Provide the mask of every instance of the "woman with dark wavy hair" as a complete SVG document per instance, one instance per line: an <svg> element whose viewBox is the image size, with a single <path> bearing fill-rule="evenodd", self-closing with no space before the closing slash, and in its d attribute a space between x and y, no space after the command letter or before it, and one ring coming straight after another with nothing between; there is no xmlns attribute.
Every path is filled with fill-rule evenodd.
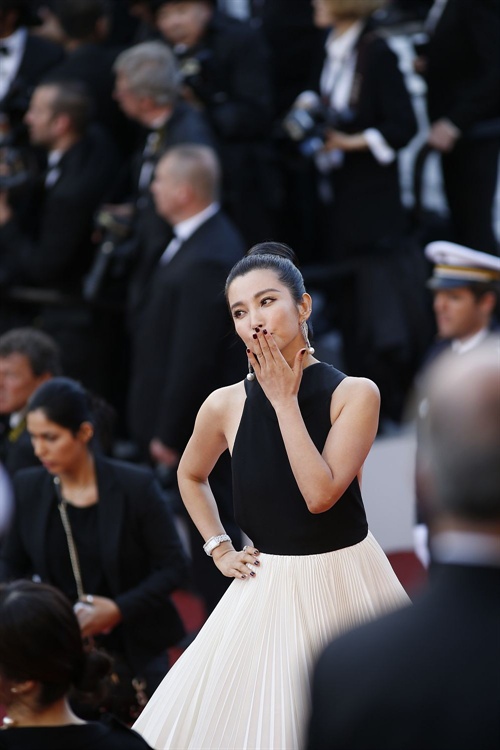
<svg viewBox="0 0 500 750"><path fill-rule="evenodd" d="M69 705L69 693L73 688L92 694L111 670L111 660L101 653L84 651L79 625L70 603L64 595L51 586L21 580L0 586L0 702L6 709L7 713L3 720L3 729L9 730L0 734L0 748L8 750L75 750L92 747L108 750L139 750L150 747L141 737L112 718L104 722L85 722L74 714Z"/></svg>

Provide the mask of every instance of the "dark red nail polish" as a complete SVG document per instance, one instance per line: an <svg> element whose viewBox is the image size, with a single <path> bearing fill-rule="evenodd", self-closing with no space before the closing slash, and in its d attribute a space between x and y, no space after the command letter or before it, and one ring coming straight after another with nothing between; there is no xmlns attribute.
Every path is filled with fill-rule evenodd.
<svg viewBox="0 0 500 750"><path fill-rule="evenodd" d="M253 336L254 339L257 339L257 334L254 333Z"/></svg>
<svg viewBox="0 0 500 750"><path fill-rule="evenodd" d="M263 329L263 333L266 334L267 334L267 330L265 329Z"/></svg>
<svg viewBox="0 0 500 750"><path fill-rule="evenodd" d="M255 577L255 575L256 575L254 571L251 571L250 574L250 576Z"/></svg>
<svg viewBox="0 0 500 750"><path fill-rule="evenodd" d="M257 567L258 566L260 565L260 561L256 560L255 559L254 563Z"/></svg>
<svg viewBox="0 0 500 750"><path fill-rule="evenodd" d="M246 579L247 576L243 574L241 575L241 579Z"/></svg>
<svg viewBox="0 0 500 750"><path fill-rule="evenodd" d="M255 555L259 555L260 553L256 548L253 553Z"/></svg>
<svg viewBox="0 0 500 750"><path fill-rule="evenodd" d="M251 351L248 347L246 351L248 352L246 353L248 353L252 352Z"/></svg>

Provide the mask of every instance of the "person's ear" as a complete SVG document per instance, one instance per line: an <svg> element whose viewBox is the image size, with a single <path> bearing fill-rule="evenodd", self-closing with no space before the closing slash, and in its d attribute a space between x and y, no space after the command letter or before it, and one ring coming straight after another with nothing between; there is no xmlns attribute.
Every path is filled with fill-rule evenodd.
<svg viewBox="0 0 500 750"><path fill-rule="evenodd" d="M94 435L94 427L90 422L86 421L81 424L77 434L78 436L83 442L88 443L90 442Z"/></svg>
<svg viewBox="0 0 500 750"><path fill-rule="evenodd" d="M301 319L307 321L311 315L312 309L312 298L308 293L304 293L301 300L299 304L299 311Z"/></svg>

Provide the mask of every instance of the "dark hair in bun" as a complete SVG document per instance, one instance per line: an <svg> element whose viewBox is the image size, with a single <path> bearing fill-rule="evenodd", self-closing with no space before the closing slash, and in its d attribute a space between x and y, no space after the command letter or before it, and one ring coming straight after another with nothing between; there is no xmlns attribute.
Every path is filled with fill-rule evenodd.
<svg viewBox="0 0 500 750"><path fill-rule="evenodd" d="M245 275L251 271L264 269L274 271L279 279L289 290L294 300L299 303L306 292L302 275L298 268L298 260L294 251L287 244L271 241L257 244L250 248L242 259L235 264L227 278L225 288L226 299L227 299L229 287L236 277Z"/></svg>
<svg viewBox="0 0 500 750"><path fill-rule="evenodd" d="M39 683L38 704L43 707L49 706L64 696L74 687L87 693L99 693L104 684L102 679L111 671L112 661L105 655L95 652L87 654L84 650L79 624L68 599L57 589L49 585L20 579L8 584L0 584L0 674L4 680L15 682L33 680Z"/></svg>

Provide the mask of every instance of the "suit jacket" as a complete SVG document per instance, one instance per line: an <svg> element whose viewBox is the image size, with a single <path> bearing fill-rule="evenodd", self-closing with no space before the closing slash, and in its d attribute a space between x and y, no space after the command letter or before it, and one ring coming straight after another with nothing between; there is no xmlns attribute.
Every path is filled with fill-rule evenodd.
<svg viewBox="0 0 500 750"><path fill-rule="evenodd" d="M492 118L500 118L500 56L498 51L500 46L500 0L448 0L431 38L428 53L428 66L426 76L428 87L428 109L430 121L447 116L461 131L466 131L474 124Z"/></svg>
<svg viewBox="0 0 500 750"><path fill-rule="evenodd" d="M129 308L133 315L143 301L143 296L147 283L156 263L172 236L171 226L157 214L149 186L139 189L139 178L144 162L144 147L134 155L130 172L130 189L136 204L135 231L137 247L137 254L129 288ZM157 131L157 141L151 157L152 166L151 173L152 179L154 167L162 155L171 147L185 143L192 143L214 147L214 136L204 115L185 102L178 101L167 124Z"/></svg>
<svg viewBox="0 0 500 750"><path fill-rule="evenodd" d="M136 321L133 333L133 353L132 374L129 395L129 422L132 435L145 447L154 436L158 437L167 445L182 451L190 437L198 409L207 396L215 389L235 381L244 374L246 359L243 347L236 345L224 296L224 285L228 272L244 251L242 240L234 227L222 213L218 212L197 229L168 264L157 266L148 286L146 303Z"/></svg>
<svg viewBox="0 0 500 750"><path fill-rule="evenodd" d="M124 463L95 456L99 500L98 509L99 546L106 584L121 611L123 619L120 625L127 660L137 670L183 636L183 626L168 595L183 582L187 569L186 559L167 503L151 471ZM51 583L45 543L50 510L57 501L52 476L42 467L20 471L14 479L15 507L14 519L0 551L0 579L6 580L37 575L44 582Z"/></svg>
<svg viewBox="0 0 500 750"><path fill-rule="evenodd" d="M386 238L401 237L405 223L401 202L397 160L387 165L380 164L370 151L345 152L342 166L330 172L333 188L333 218L334 232L332 239L336 260L340 257L343 248L347 248L350 257L354 249L368 250L377 245L382 246ZM374 33L369 22L365 27L358 44L358 54L354 86L358 86L357 92L351 101L351 110L345 114L341 113L338 129L347 133L355 133L370 128L379 130L387 142L396 151L407 145L417 131L417 124L411 101L396 56L383 39Z"/></svg>
<svg viewBox="0 0 500 750"><path fill-rule="evenodd" d="M24 51L19 68L6 94L0 102L0 111L8 112L12 127L16 131L20 129L23 117L28 107L33 90L49 71L55 67L64 57L64 50L60 46L34 35L28 34Z"/></svg>
<svg viewBox="0 0 500 750"><path fill-rule="evenodd" d="M313 704L307 750L426 750L494 750L500 746L500 568L447 565L437 567L428 589L415 604L348 633L330 644L320 659L315 672L313 687Z"/></svg>
<svg viewBox="0 0 500 750"><path fill-rule="evenodd" d="M40 465L39 459L35 456L30 436L26 429L26 420L24 419L18 428L12 429L9 426L8 418L4 419L0 419L0 462L11 477L19 470Z"/></svg>
<svg viewBox="0 0 500 750"><path fill-rule="evenodd" d="M0 269L7 282L54 288L64 291L78 291L82 277L92 260L93 250L90 239L93 226L94 213L114 177L117 164L117 157L113 145L101 130L92 130L63 154L58 166L59 177L51 187L45 187L42 181L35 186L32 196L25 207L0 229Z"/></svg>

